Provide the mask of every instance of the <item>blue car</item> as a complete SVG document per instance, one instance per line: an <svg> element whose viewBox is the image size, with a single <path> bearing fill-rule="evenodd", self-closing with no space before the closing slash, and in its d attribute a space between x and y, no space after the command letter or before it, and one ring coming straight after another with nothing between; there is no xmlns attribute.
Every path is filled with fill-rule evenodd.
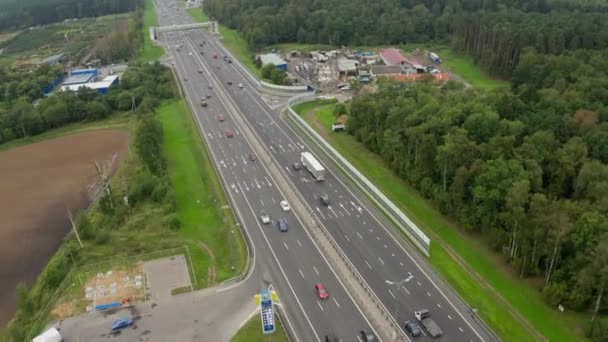
<svg viewBox="0 0 608 342"><path fill-rule="evenodd" d="M121 318L123 319L119 319L112 322L112 326L111 330L114 331L120 330L127 327L131 326L133 323L133 319L129 318Z"/></svg>

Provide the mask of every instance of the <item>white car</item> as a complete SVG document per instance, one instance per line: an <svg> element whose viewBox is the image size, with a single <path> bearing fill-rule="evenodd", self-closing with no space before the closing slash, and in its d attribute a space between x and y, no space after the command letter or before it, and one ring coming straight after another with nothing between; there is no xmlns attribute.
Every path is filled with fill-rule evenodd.
<svg viewBox="0 0 608 342"><path fill-rule="evenodd" d="M239 88L243 88L243 84L241 82L238 86Z"/></svg>
<svg viewBox="0 0 608 342"><path fill-rule="evenodd" d="M192 56L192 52L189 52L189 56Z"/></svg>
<svg viewBox="0 0 608 342"><path fill-rule="evenodd" d="M281 202L280 200L280 204L282 211L286 211L285 212L292 210L291 209L288 202L286 200L282 200Z"/></svg>
<svg viewBox="0 0 608 342"><path fill-rule="evenodd" d="M271 221L269 216L267 212L263 211L260 213L260 217L263 224L269 224Z"/></svg>

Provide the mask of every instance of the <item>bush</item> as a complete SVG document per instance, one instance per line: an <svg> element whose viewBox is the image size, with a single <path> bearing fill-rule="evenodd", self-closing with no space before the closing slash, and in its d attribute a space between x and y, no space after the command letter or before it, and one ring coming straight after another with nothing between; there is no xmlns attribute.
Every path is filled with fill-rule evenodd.
<svg viewBox="0 0 608 342"><path fill-rule="evenodd" d="M110 240L110 234L108 231L104 230L101 230L97 232L96 237L96 243L100 245L107 244Z"/></svg>
<svg viewBox="0 0 608 342"><path fill-rule="evenodd" d="M162 181L157 180L157 183L156 183L153 191L151 197L153 201L157 203L161 203L164 199L168 191L168 186L167 181L163 179Z"/></svg>
<svg viewBox="0 0 608 342"><path fill-rule="evenodd" d="M133 182L132 180L130 186L129 198L130 206L133 206L137 203L142 202L146 199L150 197L155 188L156 178L145 168L141 168L133 178Z"/></svg>
<svg viewBox="0 0 608 342"><path fill-rule="evenodd" d="M178 230L181 226L181 222L177 215L178 214L173 213L164 217L163 222L164 225L173 230Z"/></svg>

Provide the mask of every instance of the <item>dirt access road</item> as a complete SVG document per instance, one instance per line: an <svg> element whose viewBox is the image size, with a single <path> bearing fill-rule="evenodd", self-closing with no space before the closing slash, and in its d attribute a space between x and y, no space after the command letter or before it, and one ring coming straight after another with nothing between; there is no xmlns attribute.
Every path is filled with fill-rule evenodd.
<svg viewBox="0 0 608 342"><path fill-rule="evenodd" d="M68 207L74 211L86 208L91 202L91 196L85 190L97 180L94 161L110 160L115 154L114 171L127 150L129 139L129 132L116 130L100 130L70 135L0 152L0 280L0 325L4 325L11 318L16 305L15 288L18 283L23 281L31 285L50 257L60 245L70 226L66 213Z"/></svg>

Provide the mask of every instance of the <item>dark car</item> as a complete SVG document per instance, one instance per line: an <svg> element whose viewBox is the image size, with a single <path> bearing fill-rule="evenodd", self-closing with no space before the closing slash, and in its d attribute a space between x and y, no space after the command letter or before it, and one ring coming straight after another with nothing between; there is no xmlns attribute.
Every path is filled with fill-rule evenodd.
<svg viewBox="0 0 608 342"><path fill-rule="evenodd" d="M327 206L329 206L330 202L329 197L325 192L324 194L320 195L319 199L322 205Z"/></svg>
<svg viewBox="0 0 608 342"><path fill-rule="evenodd" d="M232 85L232 82L230 81L227 82L228 85Z"/></svg>
<svg viewBox="0 0 608 342"><path fill-rule="evenodd" d="M294 162L292 165L293 169L296 170L296 171L301 169L302 168L302 164L299 162Z"/></svg>
<svg viewBox="0 0 608 342"><path fill-rule="evenodd" d="M361 332L360 330L360 335L362 339L364 342L368 342L377 341L376 337L375 336L372 332L367 332L362 330Z"/></svg>
<svg viewBox="0 0 608 342"><path fill-rule="evenodd" d="M411 337L417 337L421 335L421 330L419 326L414 322L410 321L406 321L404 324L404 329L408 332Z"/></svg>
<svg viewBox="0 0 608 342"><path fill-rule="evenodd" d="M338 342L341 340L338 337L332 334L330 334L325 336L325 342Z"/></svg>
<svg viewBox="0 0 608 342"><path fill-rule="evenodd" d="M283 232L287 232L288 230L287 219L285 218L281 218L277 220L277 226L279 230L279 231Z"/></svg>

